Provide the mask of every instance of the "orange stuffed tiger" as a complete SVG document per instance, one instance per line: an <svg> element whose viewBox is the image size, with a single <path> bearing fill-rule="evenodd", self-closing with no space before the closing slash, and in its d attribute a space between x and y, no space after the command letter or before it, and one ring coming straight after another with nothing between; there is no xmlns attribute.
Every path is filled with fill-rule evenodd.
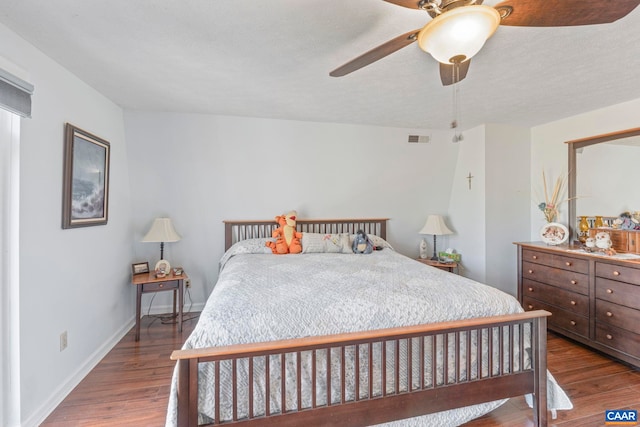
<svg viewBox="0 0 640 427"><path fill-rule="evenodd" d="M272 252L275 254L288 254L286 253L296 254L302 251L300 240L302 233L296 231L296 211L292 211L287 214L276 216L275 219L280 226L272 232L272 237L277 239L276 242L267 242L266 245L271 248Z"/></svg>

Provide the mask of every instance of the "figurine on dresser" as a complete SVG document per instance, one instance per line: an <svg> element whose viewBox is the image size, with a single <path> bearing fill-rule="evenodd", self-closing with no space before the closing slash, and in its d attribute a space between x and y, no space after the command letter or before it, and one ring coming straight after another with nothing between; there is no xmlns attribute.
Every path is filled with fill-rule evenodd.
<svg viewBox="0 0 640 427"><path fill-rule="evenodd" d="M616 251L612 247L613 244L609 233L604 231L598 231L595 236L595 245L599 250L603 252L607 255L615 255Z"/></svg>

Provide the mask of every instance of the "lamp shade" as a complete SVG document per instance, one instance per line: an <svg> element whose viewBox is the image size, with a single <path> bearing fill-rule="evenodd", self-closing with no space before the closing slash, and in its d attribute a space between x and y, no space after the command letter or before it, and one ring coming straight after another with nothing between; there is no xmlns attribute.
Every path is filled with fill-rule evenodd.
<svg viewBox="0 0 640 427"><path fill-rule="evenodd" d="M175 242L180 241L181 237L175 230L172 223L170 218L156 218L147 234L143 237L142 242Z"/></svg>
<svg viewBox="0 0 640 427"><path fill-rule="evenodd" d="M419 233L420 234L440 235L444 235L453 234L453 233L446 225L442 216L440 215L429 215L426 222L424 226Z"/></svg>
<svg viewBox="0 0 640 427"><path fill-rule="evenodd" d="M473 5L456 8L438 15L421 30L418 35L418 43L421 49L432 55L438 62L446 64L464 62L478 53L488 39L493 35L500 23L500 14L495 8L483 5Z"/></svg>

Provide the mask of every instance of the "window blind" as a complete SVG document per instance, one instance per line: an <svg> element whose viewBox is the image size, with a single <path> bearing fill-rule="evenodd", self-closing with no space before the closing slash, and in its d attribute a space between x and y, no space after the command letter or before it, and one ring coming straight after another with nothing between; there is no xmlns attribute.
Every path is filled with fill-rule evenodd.
<svg viewBox="0 0 640 427"><path fill-rule="evenodd" d="M0 107L23 117L31 118L31 96L34 90L34 86L4 70L0 68Z"/></svg>

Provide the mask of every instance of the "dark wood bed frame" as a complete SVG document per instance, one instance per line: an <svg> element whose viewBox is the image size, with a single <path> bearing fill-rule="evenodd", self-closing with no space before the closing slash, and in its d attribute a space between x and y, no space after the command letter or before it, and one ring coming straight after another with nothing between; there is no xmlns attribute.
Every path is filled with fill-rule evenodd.
<svg viewBox="0 0 640 427"><path fill-rule="evenodd" d="M536 425L547 426L546 384L547 380L546 351L546 311L531 311L523 313L387 329L259 343L174 351L170 358L178 363L178 426L198 426L198 367L200 363L214 362L215 378L215 416L212 425L283 426L364 426L417 416L532 393L534 398L533 418ZM255 378L254 361L262 357L265 364L265 377L270 378L269 359L279 358L281 370L278 392L283 402L286 394L284 363L286 357L295 357L297 406L270 413L269 384L267 380L265 407L254 408L252 381L248 381L248 417L241 418L238 414L238 360L248 361L249 378ZM297 231L327 233L354 233L359 230L386 238L386 219L356 219L352 220L297 220ZM269 237L278 224L272 221L225 221L225 248L243 239ZM323 403L318 405L316 367L316 354L320 351L338 352L340 363L336 364L326 357L328 382L334 369L340 372L341 399L336 404L330 387L325 387ZM232 420L222 420L220 413L220 370L222 365L231 368L232 391L226 400L232 404ZM304 353L312 359L311 408L302 405L301 362ZM347 351L355 352L355 385L345 385L345 355ZM393 382L394 386L391 392L385 387L381 396L375 396L369 378ZM368 351L368 375L361 379L358 354L363 345ZM431 361L431 378L437 378L437 367L444 371L442 385L437 381L425 381L425 360ZM418 383L402 389L399 372L404 369L409 378L419 378ZM390 345L398 355L401 344L407 349L406 360L386 354ZM446 363L439 362L433 349L440 342ZM386 371L387 357L396 364L391 379ZM346 387L354 387L355 400L345 400ZM476 352L480 359L473 363L468 355ZM412 361L411 354L419 353L419 361ZM529 350L531 363L526 362L524 356ZM482 366L492 367L497 365L497 369L492 368L483 373ZM454 353L449 355L449 348L454 348ZM454 371L450 371L452 359Z"/></svg>

